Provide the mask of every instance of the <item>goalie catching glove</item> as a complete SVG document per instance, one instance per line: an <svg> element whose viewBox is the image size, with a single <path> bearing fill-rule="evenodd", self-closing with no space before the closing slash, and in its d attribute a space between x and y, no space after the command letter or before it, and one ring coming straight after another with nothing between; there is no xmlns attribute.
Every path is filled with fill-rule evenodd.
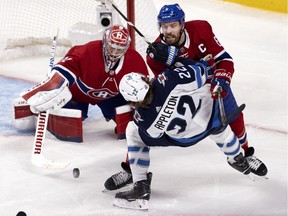
<svg viewBox="0 0 288 216"><path fill-rule="evenodd" d="M51 109L57 110L64 106L72 97L72 95L68 87L68 80L62 76L57 72L53 72L51 76L48 77L48 79L38 84L25 92L21 94L21 97L26 100L29 105L32 112L43 112L48 110Z"/></svg>
<svg viewBox="0 0 288 216"><path fill-rule="evenodd" d="M169 67L173 65L177 59L178 49L174 46L169 46L166 44L159 42L155 42L148 46L146 53L153 59L154 59L159 62L164 64Z"/></svg>

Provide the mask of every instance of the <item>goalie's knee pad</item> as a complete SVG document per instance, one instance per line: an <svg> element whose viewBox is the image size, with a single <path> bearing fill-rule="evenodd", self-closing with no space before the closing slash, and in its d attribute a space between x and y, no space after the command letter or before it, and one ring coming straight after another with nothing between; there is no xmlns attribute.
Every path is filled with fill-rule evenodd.
<svg viewBox="0 0 288 216"><path fill-rule="evenodd" d="M16 129L21 130L35 130L36 127L37 115L35 114L30 110L30 105L23 99L21 98L17 98L12 101L13 109L14 107L13 125Z"/></svg>
<svg viewBox="0 0 288 216"><path fill-rule="evenodd" d="M122 106L116 107L116 112L115 119L116 125L117 139L122 140L122 139L126 139L126 129L128 122L132 120L133 118L133 111L130 105L124 105Z"/></svg>
<svg viewBox="0 0 288 216"><path fill-rule="evenodd" d="M57 139L65 141L78 142L83 142L83 137L82 116L82 112L79 110L61 108L63 109L57 110L59 111L52 110L48 113L50 113L48 121L47 130L57 138Z"/></svg>
<svg viewBox="0 0 288 216"><path fill-rule="evenodd" d="M59 140L75 142L83 142L82 116L81 110L69 109L65 109L63 108L57 111L51 109L49 113L50 113L47 126L47 130L52 134ZM20 98L15 98L12 102L14 109L14 115L13 124L16 129L21 130L35 130L36 128L37 118L38 114L31 111L30 106L24 99Z"/></svg>

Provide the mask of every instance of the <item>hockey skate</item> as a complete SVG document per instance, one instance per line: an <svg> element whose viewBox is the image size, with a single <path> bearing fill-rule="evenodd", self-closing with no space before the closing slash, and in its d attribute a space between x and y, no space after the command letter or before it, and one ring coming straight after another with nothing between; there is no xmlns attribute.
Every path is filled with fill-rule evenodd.
<svg viewBox="0 0 288 216"><path fill-rule="evenodd" d="M112 176L108 178L104 184L105 188L110 191L119 189L127 185L132 183L133 182L132 177L130 166L128 165L124 162L121 163L122 170L121 171L117 173L112 175Z"/></svg>
<svg viewBox="0 0 288 216"><path fill-rule="evenodd" d="M115 200L113 204L115 206L123 208L133 209L144 210L148 210L148 205L150 197L151 190L150 187L152 177L152 173L148 173L146 178L150 178L150 183L148 179L136 182L134 184L132 189L128 191L120 192L115 195Z"/></svg>
<svg viewBox="0 0 288 216"><path fill-rule="evenodd" d="M228 164L232 167L240 172L241 172L245 175L247 175L251 172L251 168L246 158L246 156L245 158L241 152L240 154L239 154L232 159L227 159Z"/></svg>
<svg viewBox="0 0 288 216"><path fill-rule="evenodd" d="M268 170L265 164L259 159L255 156L253 156L254 154L254 149L253 147L249 147L247 151L245 153L245 157L246 157L249 164L251 168L251 172L256 175L263 177L265 177L268 171Z"/></svg>

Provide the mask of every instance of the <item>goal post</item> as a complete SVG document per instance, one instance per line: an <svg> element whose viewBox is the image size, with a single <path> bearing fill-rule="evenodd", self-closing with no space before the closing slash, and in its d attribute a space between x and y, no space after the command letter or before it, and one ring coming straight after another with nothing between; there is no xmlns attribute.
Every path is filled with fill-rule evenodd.
<svg viewBox="0 0 288 216"><path fill-rule="evenodd" d="M45 0L0 0L0 61L7 59L22 57L22 56L45 55L50 56L49 49L56 27L60 29L57 52L57 56L63 56L72 46L86 43L90 41L102 39L103 31L112 24L121 24L127 27L131 35L132 41L131 46L135 48L141 55L145 55L147 44L143 40L126 22L113 8L106 7L105 3L107 0ZM153 0L113 0L113 2L142 33L147 39L152 41L158 36L159 32L157 26L157 10ZM103 17L107 18L104 21ZM106 28L103 24L107 25Z"/></svg>
<svg viewBox="0 0 288 216"><path fill-rule="evenodd" d="M130 22L135 23L135 0L126 0L127 10L127 17L129 21L130 19ZM136 48L135 41L136 40L135 36L135 32L133 28L129 25L127 25L128 30L130 34L132 40L131 43L131 47Z"/></svg>

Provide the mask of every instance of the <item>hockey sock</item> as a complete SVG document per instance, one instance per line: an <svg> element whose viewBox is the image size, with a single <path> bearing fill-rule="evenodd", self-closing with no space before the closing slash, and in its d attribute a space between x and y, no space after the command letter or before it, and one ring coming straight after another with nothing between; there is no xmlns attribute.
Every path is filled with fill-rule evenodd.
<svg viewBox="0 0 288 216"><path fill-rule="evenodd" d="M125 136L126 129L128 122L132 120L133 116L133 113L131 108L130 105L122 105L124 106L116 107L116 114L115 119L117 130L116 128L117 133L117 137L119 140L126 139L126 134Z"/></svg>
<svg viewBox="0 0 288 216"><path fill-rule="evenodd" d="M132 172L133 178L133 182L135 182L148 179L147 178L147 174L150 163L150 156L149 154L150 148L146 146L143 143L143 146L128 146L128 150L130 167Z"/></svg>
<svg viewBox="0 0 288 216"><path fill-rule="evenodd" d="M240 148L240 144L238 139L228 126L224 131L219 134L209 136L211 137L216 143L221 150L228 158L228 159L232 159L241 152L244 151Z"/></svg>
<svg viewBox="0 0 288 216"><path fill-rule="evenodd" d="M235 134L238 138L241 146L244 150L246 152L248 148L248 141L245 127L243 113L241 112L237 118L237 119L232 122L229 124L231 128L231 129Z"/></svg>

